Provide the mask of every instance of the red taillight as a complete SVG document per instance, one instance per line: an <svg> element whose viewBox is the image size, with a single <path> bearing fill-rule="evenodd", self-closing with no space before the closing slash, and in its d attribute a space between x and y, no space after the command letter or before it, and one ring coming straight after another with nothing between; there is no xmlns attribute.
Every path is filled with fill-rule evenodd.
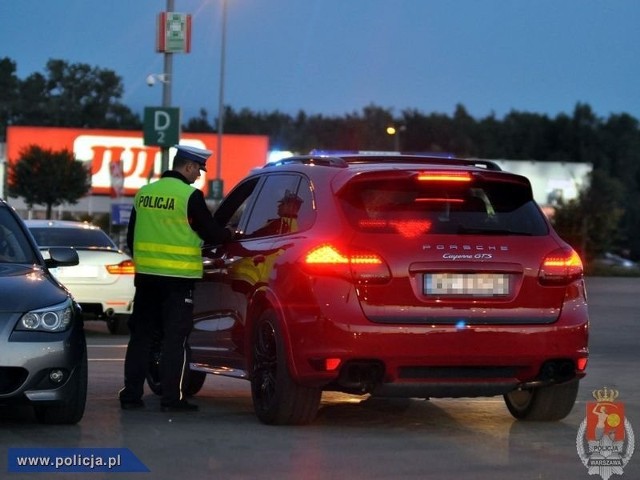
<svg viewBox="0 0 640 480"><path fill-rule="evenodd" d="M349 263L349 259L329 245L324 245L316 248L307 254L304 262L308 265L339 265L337 264L345 265Z"/></svg>
<svg viewBox="0 0 640 480"><path fill-rule="evenodd" d="M347 253L343 253L336 248L330 245L322 245L312 250L305 256L304 261L305 268L312 273L317 274L332 275L341 276L352 280L359 283L384 283L390 279L390 272L388 267L382 258L377 254L360 250Z"/></svg>
<svg viewBox="0 0 640 480"><path fill-rule="evenodd" d="M326 358L324 363L325 371L333 371L337 370L341 363L341 359L339 358Z"/></svg>
<svg viewBox="0 0 640 480"><path fill-rule="evenodd" d="M567 283L583 276L583 264L578 254L572 249L557 249L546 256L541 266L539 278L542 283Z"/></svg>
<svg viewBox="0 0 640 480"><path fill-rule="evenodd" d="M431 222L424 220L399 220L395 221L390 221L390 223L396 230L400 235L406 238L415 238L425 233L427 233L431 226Z"/></svg>
<svg viewBox="0 0 640 480"><path fill-rule="evenodd" d="M470 172L446 171L440 171L438 172L423 172L419 173L417 177L419 181L433 181L456 182L468 182L473 181Z"/></svg>
<svg viewBox="0 0 640 480"><path fill-rule="evenodd" d="M371 219L363 219L359 221L359 227L364 230L397 233L406 238L412 239L428 232L431 226L431 222L427 220L393 220Z"/></svg>
<svg viewBox="0 0 640 480"><path fill-rule="evenodd" d="M582 357L577 360L577 370L581 372L585 370L588 362L588 358L586 357Z"/></svg>
<svg viewBox="0 0 640 480"><path fill-rule="evenodd" d="M342 359L335 357L328 358L309 358L309 363L315 370L325 372L330 372L338 370L342 363Z"/></svg>
<svg viewBox="0 0 640 480"><path fill-rule="evenodd" d="M135 273L135 267L133 261L129 260L124 260L118 264L110 265L106 265L106 268L109 273L113 275L130 275Z"/></svg>

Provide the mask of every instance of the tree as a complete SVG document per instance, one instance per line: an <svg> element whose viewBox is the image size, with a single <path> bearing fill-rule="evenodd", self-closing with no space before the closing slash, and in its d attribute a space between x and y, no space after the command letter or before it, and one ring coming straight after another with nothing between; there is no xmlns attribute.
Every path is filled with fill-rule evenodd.
<svg viewBox="0 0 640 480"><path fill-rule="evenodd" d="M46 217L51 219L52 207L60 205L65 202L74 204L90 191L90 174L81 161L77 161L72 152L66 149L55 151L48 149L44 149L36 145L32 145L23 149L20 153L20 157L13 165L9 165L8 180L8 193L10 197L23 197L29 208L36 204L46 205Z"/></svg>
<svg viewBox="0 0 640 480"><path fill-rule="evenodd" d="M594 170L591 174L590 186L579 193L578 198L561 205L556 211L553 219L554 227L559 234L588 260L603 252L613 250L620 244L624 244L626 239L622 238L619 223L624 213L624 201L625 191L621 181L608 175L600 170Z"/></svg>
<svg viewBox="0 0 640 480"><path fill-rule="evenodd" d="M457 104L455 110L452 120L452 132L451 145L452 149L457 155L464 156L469 156L474 155L477 150L474 140L477 122L468 113L463 105Z"/></svg>
<svg viewBox="0 0 640 480"><path fill-rule="evenodd" d="M195 117L190 119L184 127L183 125L183 130L194 133L205 132L213 132L214 130L207 120L208 114L207 109L201 108L199 112L199 117Z"/></svg>
<svg viewBox="0 0 640 480"><path fill-rule="evenodd" d="M16 107L11 119L13 124L19 125L40 126L47 126L51 125L48 115L48 111L47 106L48 102L47 83L46 79L41 73L33 73L19 84L19 95L16 101Z"/></svg>
<svg viewBox="0 0 640 480"><path fill-rule="evenodd" d="M12 115L16 108L16 98L18 98L18 80L16 74L16 63L7 58L0 59L0 141L4 141L6 134L6 125L10 122Z"/></svg>
<svg viewBox="0 0 640 480"><path fill-rule="evenodd" d="M47 62L45 74L33 73L22 82L15 77L15 64L6 58L0 60L0 129L7 122L17 125L93 128L116 128L137 129L141 128L141 119L126 106L120 102L124 89L121 78L112 71L91 66L81 63L74 64L61 60L52 59ZM9 117L3 122L2 110L6 110L4 97L15 99L12 103Z"/></svg>

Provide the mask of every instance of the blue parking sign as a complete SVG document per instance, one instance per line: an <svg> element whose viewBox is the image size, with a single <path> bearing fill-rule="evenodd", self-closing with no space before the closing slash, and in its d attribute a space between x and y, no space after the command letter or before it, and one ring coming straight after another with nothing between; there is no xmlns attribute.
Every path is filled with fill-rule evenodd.
<svg viewBox="0 0 640 480"><path fill-rule="evenodd" d="M128 225L130 215L133 208L133 204L127 204L115 203L111 205L111 220L112 225Z"/></svg>

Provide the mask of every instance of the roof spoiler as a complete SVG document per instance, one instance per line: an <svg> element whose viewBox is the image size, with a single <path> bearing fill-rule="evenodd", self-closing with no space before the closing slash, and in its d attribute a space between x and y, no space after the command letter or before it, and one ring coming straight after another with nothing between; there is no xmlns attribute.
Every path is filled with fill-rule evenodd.
<svg viewBox="0 0 640 480"><path fill-rule="evenodd" d="M490 160L478 159L466 159L462 158L419 155L406 155L351 154L347 155L315 155L295 156L282 159L268 164L264 167L293 164L311 164L336 167L345 168L351 163L416 163L432 165L440 165L447 166L456 165L483 168L487 170L498 171L502 170L496 162Z"/></svg>

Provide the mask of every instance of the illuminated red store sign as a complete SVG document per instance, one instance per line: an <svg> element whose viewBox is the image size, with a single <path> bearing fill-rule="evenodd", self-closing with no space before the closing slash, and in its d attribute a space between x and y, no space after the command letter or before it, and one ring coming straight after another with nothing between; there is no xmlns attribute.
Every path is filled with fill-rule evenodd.
<svg viewBox="0 0 640 480"><path fill-rule="evenodd" d="M24 149L32 145L55 150L69 149L74 153L77 160L86 162L92 176L92 194L103 195L111 194L113 169L110 163L119 163L123 178L122 195L131 196L141 187L159 176L161 163L161 152L159 147L144 145L142 131L102 130L10 126L7 130L7 157L10 164L17 161ZM268 154L268 137L255 135L223 135L223 156L221 166L221 174L225 187L225 193L247 174L251 169L262 165L266 162ZM216 152L218 139L216 134L193 134L183 133L180 144L203 148ZM218 161L214 156L208 162L207 177L202 176L195 185L207 193L210 180L214 179ZM171 159L174 152L172 148L170 154Z"/></svg>

